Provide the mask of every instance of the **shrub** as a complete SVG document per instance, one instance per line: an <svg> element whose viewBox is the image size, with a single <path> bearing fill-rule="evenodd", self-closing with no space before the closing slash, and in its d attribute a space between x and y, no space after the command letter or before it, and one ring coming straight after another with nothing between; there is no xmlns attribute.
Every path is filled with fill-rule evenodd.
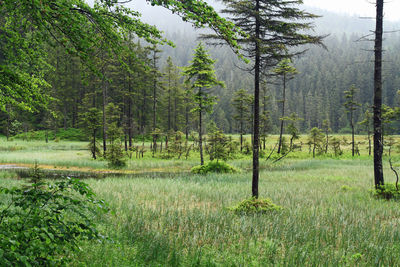
<svg viewBox="0 0 400 267"><path fill-rule="evenodd" d="M217 173L235 173L240 172L240 170L230 165L225 162L219 161L211 161L204 165L202 165L196 166L191 169L191 172L197 174Z"/></svg>
<svg viewBox="0 0 400 267"><path fill-rule="evenodd" d="M49 183L33 177L34 183L16 188L0 188L2 203L0 207L0 266L56 266L65 264L68 260L67 253L72 250L79 250L78 243L81 239L100 239L101 235L97 231L93 222L93 216L100 210L105 211L103 202L95 200L95 195L88 185L76 179L69 178L55 183Z"/></svg>
<svg viewBox="0 0 400 267"><path fill-rule="evenodd" d="M249 198L242 201L237 205L232 207L227 208L237 214L252 214L256 213L260 214L264 214L272 212L279 211L283 209L282 207L275 204L269 199L268 198L264 199L259 199L252 197L253 198Z"/></svg>
<svg viewBox="0 0 400 267"><path fill-rule="evenodd" d="M396 200L400 200L400 192L398 189L397 191L396 185L391 183L388 183L382 186L381 186L377 189L374 188L372 191L373 195L378 198L381 198L389 200L390 199Z"/></svg>
<svg viewBox="0 0 400 267"><path fill-rule="evenodd" d="M105 155L108 162L108 166L112 168L121 168L125 166L126 166L126 160L124 157L124 152L120 144L117 144L115 143L111 145L110 144L109 149Z"/></svg>

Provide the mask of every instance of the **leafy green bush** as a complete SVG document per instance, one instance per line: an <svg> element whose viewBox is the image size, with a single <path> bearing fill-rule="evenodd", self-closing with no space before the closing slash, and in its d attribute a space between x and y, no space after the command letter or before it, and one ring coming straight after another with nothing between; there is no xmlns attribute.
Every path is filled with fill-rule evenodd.
<svg viewBox="0 0 400 267"><path fill-rule="evenodd" d="M191 172L197 174L217 173L235 173L240 172L240 170L222 161L211 161L204 165L200 165L196 166L191 169Z"/></svg>
<svg viewBox="0 0 400 267"><path fill-rule="evenodd" d="M283 208L282 207L275 204L271 201L272 200L267 198L265 199L259 199L252 197L253 198L249 198L242 201L237 205L232 207L229 207L228 209L238 214L251 214L258 213L263 214L282 210Z"/></svg>
<svg viewBox="0 0 400 267"><path fill-rule="evenodd" d="M391 183L388 183L382 186L377 189L374 188L372 191L373 195L378 198L381 198L389 200L389 199L400 200L400 190L397 190L396 185Z"/></svg>
<svg viewBox="0 0 400 267"><path fill-rule="evenodd" d="M99 210L105 211L104 202L95 200L95 195L88 185L76 179L69 178L55 183L44 182L36 177L32 177L35 182L30 185L11 189L0 187L0 194L1 203L0 208L0 266L55 266L65 264L68 260L67 253L72 250L79 250L78 241L84 239L100 239L101 235L97 231L93 222L93 218Z"/></svg>

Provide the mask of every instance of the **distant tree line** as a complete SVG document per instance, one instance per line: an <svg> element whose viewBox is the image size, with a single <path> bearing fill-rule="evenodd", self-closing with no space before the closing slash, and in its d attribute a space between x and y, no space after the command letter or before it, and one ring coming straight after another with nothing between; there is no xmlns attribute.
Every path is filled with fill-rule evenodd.
<svg viewBox="0 0 400 267"><path fill-rule="evenodd" d="M128 72L117 60L104 56L97 57L97 63L107 75L104 81L93 74L76 58L70 56L60 47L48 47L49 60L55 67L55 71L47 73L46 80L53 86L46 89L55 100L50 102L50 111L39 110L35 115L14 106L7 106L8 114L4 113L0 116L3 134L13 134L22 131L63 128L84 128L80 122L84 113L94 106L102 110L103 92L107 103L114 103L121 114L119 124L126 123L125 131L127 135L149 134L155 127L167 131L172 129L181 131L188 135L196 128L196 119L190 114L191 106L185 93L186 89L179 67L187 65L196 44L195 36L189 36L185 43L185 36L175 32L173 36L177 46L175 50L168 47L154 47L132 40L129 45L137 54L137 58L126 59L129 65L134 66L134 71ZM355 132L367 134L367 128L357 123L364 120L365 111L371 111L373 73L369 70L373 69L372 55L362 49L367 49L367 44L355 42L361 36L355 35L344 35L340 37L331 36L325 40L328 50L316 47L302 57L293 59L293 64L299 72L286 84L285 114L296 113L302 120L298 123L300 133L306 133L313 127L322 128L323 120L329 120L332 133L351 133L351 124L345 107L346 97L344 92L354 84L359 90L355 95L355 101L362 106L355 110L353 116ZM251 112L247 111L247 118L238 119L235 98L237 94L251 93L252 77L234 66L239 63L230 49L209 47L210 53L217 60L215 64L217 77L227 85L211 92L218 100L213 112L205 117L205 126L209 121L213 121L225 132L251 134ZM383 103L392 108L398 106L399 98L397 92L400 88L400 56L397 52L400 48L400 34L391 34L386 37L383 85ZM267 85L261 84L261 100L260 109L265 116L265 133L279 133L282 114L282 78L277 78ZM394 121L388 132L399 133L400 123ZM251 100L248 99L242 108L251 109ZM127 120L128 116L134 119Z"/></svg>

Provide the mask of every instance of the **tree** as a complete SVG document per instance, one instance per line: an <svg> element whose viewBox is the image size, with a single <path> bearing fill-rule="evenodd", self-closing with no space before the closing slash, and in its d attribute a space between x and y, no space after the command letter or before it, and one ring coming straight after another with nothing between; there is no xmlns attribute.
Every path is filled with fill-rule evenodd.
<svg viewBox="0 0 400 267"><path fill-rule="evenodd" d="M324 131L326 139L325 144L325 153L329 152L328 151L329 141L329 132L331 132L330 123L328 119L325 119L322 124L322 130Z"/></svg>
<svg viewBox="0 0 400 267"><path fill-rule="evenodd" d="M355 141L354 134L355 136L354 126L354 122L353 115L354 117L354 112L357 108L357 107L361 106L360 104L356 102L355 97L356 91L358 91L358 89L354 86L356 85L352 85L348 91L344 91L346 102L343 104L346 109L346 112L350 114L349 120L352 131L352 155L354 158L355 145Z"/></svg>
<svg viewBox="0 0 400 267"><path fill-rule="evenodd" d="M313 150L312 148L313 154L313 158L315 158L315 152L316 148L321 148L321 144L323 141L324 134L322 132L319 128L315 127L310 130L309 138L309 142L311 146L312 144Z"/></svg>
<svg viewBox="0 0 400 267"><path fill-rule="evenodd" d="M384 185L384 181L382 161L383 148L382 137L382 56L383 18L383 14L384 0L376 0L376 18L375 39L374 52L375 56L374 63L374 101L373 108L374 130L374 181L376 189Z"/></svg>
<svg viewBox="0 0 400 267"><path fill-rule="evenodd" d="M293 148L293 141L299 139L300 137L300 133L296 125L296 122L303 119L299 118L297 114L293 112L294 113L291 113L289 117L286 117L282 118L283 120L288 121L290 122L288 126L288 132L290 135L291 136L290 141L289 151L291 151Z"/></svg>
<svg viewBox="0 0 400 267"><path fill-rule="evenodd" d="M83 115L82 122L85 126L87 133L91 138L91 140L89 144L89 148L91 152L93 160L94 159L96 159L99 152L96 139L97 133L97 132L101 125L101 114L100 112L97 108L93 107L88 109L89 110L81 115Z"/></svg>
<svg viewBox="0 0 400 267"><path fill-rule="evenodd" d="M366 128L368 139L368 153L370 157L371 155L371 137L370 139L371 133L371 127L372 117L372 113L367 109L364 114L364 120L358 123L361 125L364 125Z"/></svg>
<svg viewBox="0 0 400 267"><path fill-rule="evenodd" d="M181 108L183 105L184 99L184 93L181 87L180 76L180 71L178 67L174 64L170 55L167 59L165 68L164 69L164 96L163 103L165 108L164 111L164 118L166 125L165 127L167 131L172 130L176 131L180 128L181 116Z"/></svg>
<svg viewBox="0 0 400 267"><path fill-rule="evenodd" d="M241 90L236 91L232 100L232 105L233 105L235 109L235 113L233 117L238 123L239 124L240 140L240 150L242 153L243 145L243 134L245 134L244 127L248 117L251 110L249 110L249 106L251 99L248 93L243 89L239 89Z"/></svg>
<svg viewBox="0 0 400 267"><path fill-rule="evenodd" d="M393 130L390 126L390 125L398 116L398 110L395 109L397 108L392 108L384 104L382 106L382 143L384 143L384 136L388 134L392 130Z"/></svg>
<svg viewBox="0 0 400 267"><path fill-rule="evenodd" d="M259 144L260 116L259 109L261 73L265 74L280 61L285 58L290 58L296 54L300 54L305 51L298 49L289 51L289 48L311 43L318 44L322 43L322 37L303 33L312 28L312 24L303 21L316 18L317 16L298 9L294 5L302 4L301 0L288 1L280 0L257 0L253 1L249 0L222 0L227 7L221 11L230 16L230 19L248 35L237 39L238 43L243 45L242 52L247 58L251 59L252 63L248 70L254 74L254 97L253 152L252 196L258 198L259 192L258 188L259 174ZM214 35L206 35L205 38L221 39Z"/></svg>
<svg viewBox="0 0 400 267"><path fill-rule="evenodd" d="M158 88L160 83L159 80L160 76L161 78L161 74L158 70L158 66L157 63L159 58L158 54L162 51L158 49L157 48L156 44L155 46L154 44L151 50L152 54L152 68L151 73L152 71L153 87L153 93L152 97L153 103L153 118L152 132L156 132L157 126L157 104ZM154 155L154 151L156 151L157 143L157 135L153 135L153 157Z"/></svg>
<svg viewBox="0 0 400 267"><path fill-rule="evenodd" d="M217 128L216 127L209 135L208 141L209 147L209 148L208 152L210 156L210 160L212 160L216 159L217 161L221 160L225 161L228 159L229 153L229 147L230 143L228 138L226 137L222 131Z"/></svg>
<svg viewBox="0 0 400 267"><path fill-rule="evenodd" d="M263 92L262 103L263 109L262 107L262 112L260 116L260 136L262 139L262 144L263 142L262 149L265 150L266 148L266 138L270 129L271 124L270 121L271 118L269 110L267 108L268 103L270 99L270 97L267 93L267 87L265 83L263 87L262 85Z"/></svg>
<svg viewBox="0 0 400 267"><path fill-rule="evenodd" d="M278 147L278 149L277 153L280 154L281 152L282 140L282 136L284 128L284 121L283 119L285 115L286 93L286 89L287 81L293 78L297 71L295 67L291 66L291 60L288 58L284 58L286 59L281 60L277 66L278 67L274 69L274 72L278 75L282 76L283 91L282 92L282 98L280 101L282 105L281 108L281 114L280 131Z"/></svg>
<svg viewBox="0 0 400 267"><path fill-rule="evenodd" d="M195 49L195 53L191 62L189 66L184 68L183 75L187 76L187 82L191 83L191 87L194 92L193 95L193 100L197 106L192 111L198 113L199 119L199 145L200 153L201 165L204 165L202 141L202 133L203 129L202 120L203 113L206 112L211 113L216 98L210 95L209 91L212 87L219 86L225 86L223 82L217 80L213 66L215 62L207 53L207 51L200 42Z"/></svg>

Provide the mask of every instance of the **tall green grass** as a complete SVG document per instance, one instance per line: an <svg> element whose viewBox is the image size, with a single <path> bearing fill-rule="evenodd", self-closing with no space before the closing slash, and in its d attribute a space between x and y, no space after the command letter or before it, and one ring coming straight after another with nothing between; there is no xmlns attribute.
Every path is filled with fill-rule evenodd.
<svg viewBox="0 0 400 267"><path fill-rule="evenodd" d="M233 160L232 164L245 170L239 174L189 175L181 171L198 163L196 158L186 160L137 159L129 161L129 168L141 169L148 173L136 178L127 177L87 180L101 198L109 203L111 211L108 215L97 219L101 230L109 237L102 243L85 242L81 244L82 252L69 256L74 266L313 266L400 266L400 214L399 203L374 199L369 192L373 185L373 174L372 159L365 157L351 159L335 159L331 158L305 159L290 158L273 165L261 160L260 197L267 197L285 209L281 212L265 215L240 216L230 212L226 209L251 195L251 162L249 158ZM0 153L0 162L33 162L39 158L42 164L61 164L65 166L89 166L101 168L107 164L103 161L93 161L84 150L58 150L49 148L38 151L34 147L44 143L20 144L28 148ZM0 172L0 185L12 186L20 183L12 172ZM177 173L161 177L157 173L158 169L176 170ZM394 181L392 173L385 164L385 181Z"/></svg>
<svg viewBox="0 0 400 267"><path fill-rule="evenodd" d="M136 179L117 178L101 180L91 180L90 183L98 194L109 202L111 209L109 216L101 219L101 226L110 239L103 244L86 243L82 245L82 253L74 256L76 265L104 266L108 265L129 266L338 266L369 266L373 265L388 266L400 266L400 210L397 202L388 202L372 198L369 192L373 182L372 167L365 164L340 164L340 161L323 161L315 168L310 169L298 168L262 172L260 182L261 196L270 198L277 204L285 208L282 212L268 215L237 216L230 212L226 208L249 196L251 185L251 174L194 176L179 175L169 179L150 179L145 177ZM298 161L298 165L307 164Z"/></svg>

